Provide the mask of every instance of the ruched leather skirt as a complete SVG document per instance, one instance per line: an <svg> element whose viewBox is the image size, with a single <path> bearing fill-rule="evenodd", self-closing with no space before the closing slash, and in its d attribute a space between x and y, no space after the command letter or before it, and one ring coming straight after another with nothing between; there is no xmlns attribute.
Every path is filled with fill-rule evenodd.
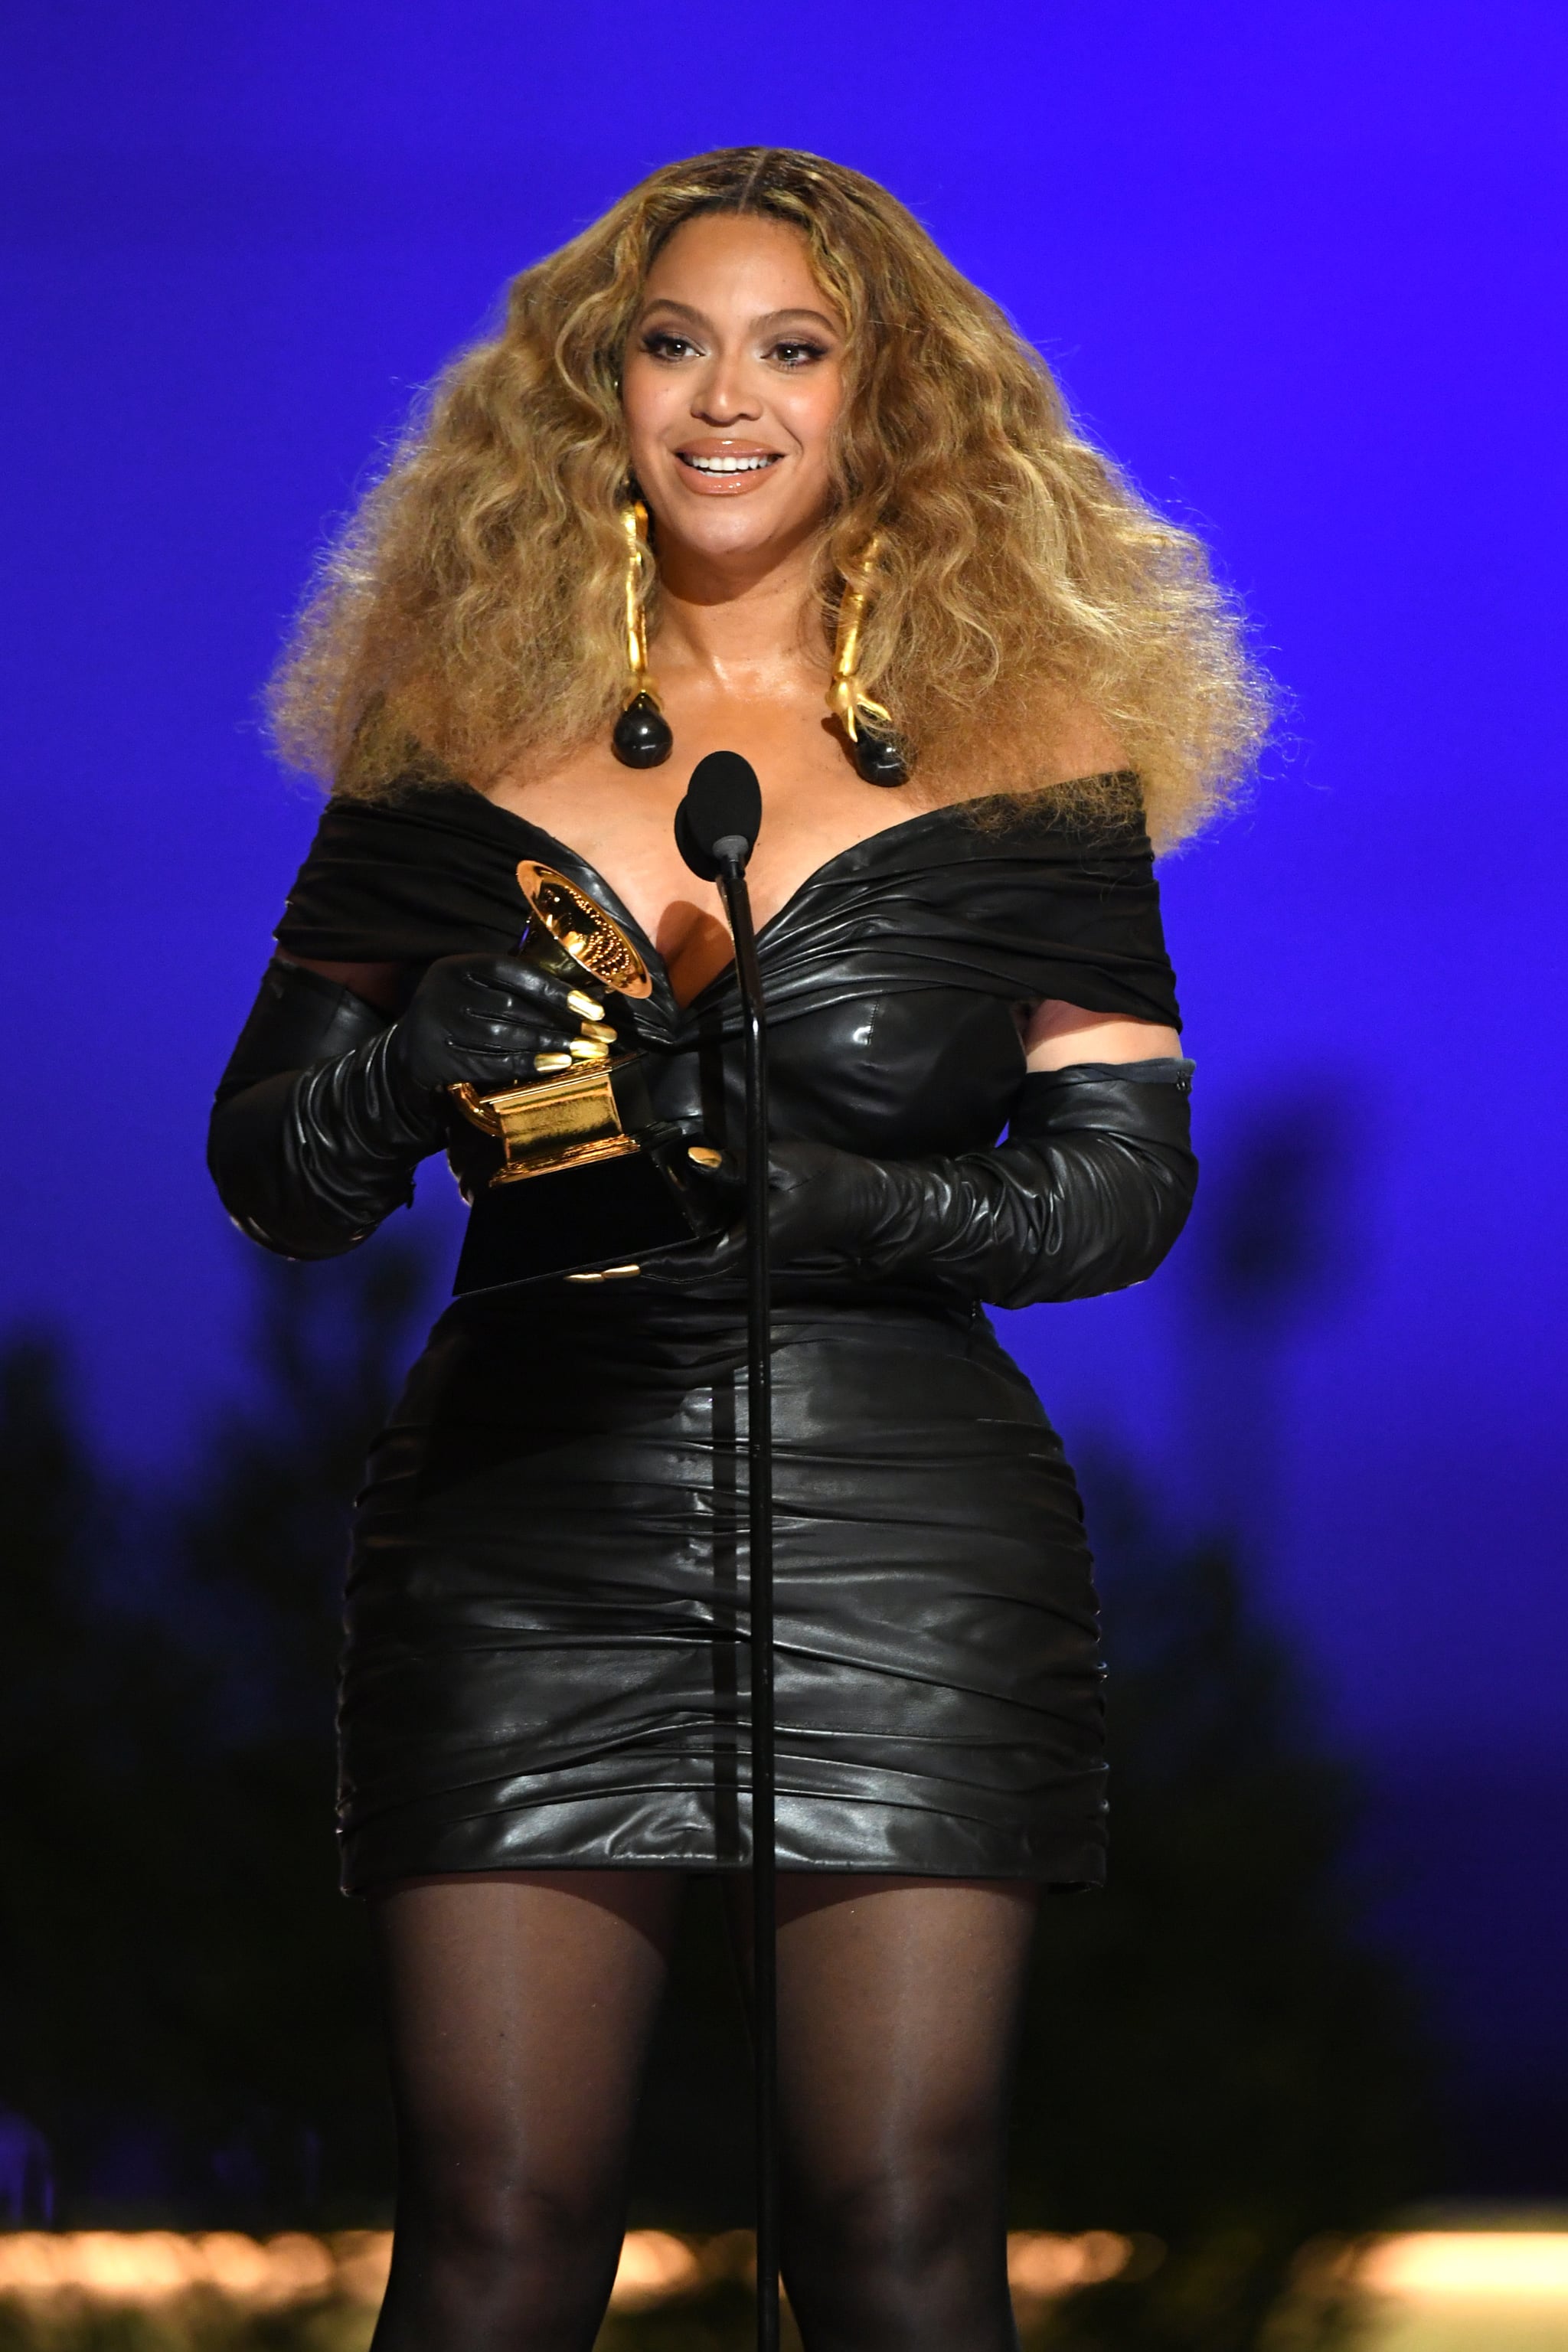
<svg viewBox="0 0 1568 2352"><path fill-rule="evenodd" d="M463 1302L439 1321L372 1457L350 1561L341 1717L342 1854L350 1890L418 1874L536 1866L742 1867L750 1861L744 1323L740 1308L627 1286ZM1104 1760L1097 1609L1078 1495L1057 1434L983 1314L931 1304L824 1303L780 1307L774 1317L778 1854L782 1866L1095 1884L1103 1874Z"/></svg>

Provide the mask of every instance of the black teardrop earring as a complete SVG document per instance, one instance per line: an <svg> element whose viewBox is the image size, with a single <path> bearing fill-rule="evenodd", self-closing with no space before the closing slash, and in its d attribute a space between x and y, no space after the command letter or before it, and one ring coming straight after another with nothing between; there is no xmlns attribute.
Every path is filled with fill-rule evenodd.
<svg viewBox="0 0 1568 2352"><path fill-rule="evenodd" d="M899 786L908 782L909 763L887 708L859 692L858 676L860 634L881 540L876 533L850 572L846 574L837 626L832 678L827 692L828 704L852 747L858 772L866 782L881 786Z"/></svg>
<svg viewBox="0 0 1568 2352"><path fill-rule="evenodd" d="M631 768L647 769L662 763L670 754L674 740L648 673L645 618L641 591L641 572L647 556L647 513L641 501L633 499L620 509L627 541L625 623L630 688L612 733L612 746L616 758Z"/></svg>
<svg viewBox="0 0 1568 2352"><path fill-rule="evenodd" d="M908 781L909 762L887 708L860 692L858 680L859 638L880 542L879 533L873 538L846 578L837 621L832 677L826 699L852 748L858 772L868 783L896 788ZM645 504L633 499L620 509L627 543L625 623L629 687L611 737L616 758L636 770L652 768L668 759L674 738L648 672L641 573L647 553L648 520Z"/></svg>

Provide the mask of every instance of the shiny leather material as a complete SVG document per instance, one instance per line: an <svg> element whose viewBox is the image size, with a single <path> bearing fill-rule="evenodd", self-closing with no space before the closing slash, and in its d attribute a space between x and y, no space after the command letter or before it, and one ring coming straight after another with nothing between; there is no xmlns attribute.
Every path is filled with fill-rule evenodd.
<svg viewBox="0 0 1568 2352"><path fill-rule="evenodd" d="M580 1018L569 1002L577 983L515 956L461 953L440 958L427 968L388 1038L388 1069L409 1121L419 1121L429 1151L438 1149L447 1127L448 1087L467 1082L481 1094L504 1088L532 1076L537 1054L563 1051L581 1033Z"/></svg>
<svg viewBox="0 0 1568 2352"><path fill-rule="evenodd" d="M350 1570L341 1719L344 1878L355 1889L423 1872L521 1866L742 1866L749 1858L743 1334L732 1315L690 1297L629 1297L632 1286L539 1294L528 1318L475 1300L447 1310L372 1457ZM773 1349L779 1859L788 1867L1031 1877L1079 1885L1100 1876L1104 1804L1101 1679L1091 1566L1072 1475L1036 1397L978 1315L879 1309L777 1317Z"/></svg>
<svg viewBox="0 0 1568 2352"><path fill-rule="evenodd" d="M209 1131L208 1164L226 1209L247 1235L283 1255L308 1259L340 1254L362 1243L390 1213L412 1199L415 1169L454 1130L447 1087L464 1080L485 1093L532 1074L537 1052L563 1049L580 1029L568 1000L572 983L514 958L456 954L438 960L425 971L402 1014L392 1023L353 993L301 967L278 962L270 968L216 1094Z"/></svg>
<svg viewBox="0 0 1568 2352"><path fill-rule="evenodd" d="M990 1150L941 1159L883 1160L815 1143L781 1141L772 1150L770 1230L774 1263L784 1267L810 1262L861 1278L919 1276L973 1298L1010 1307L1093 1296L1144 1280L1163 1260L1184 1224L1196 1184L1186 1099L1191 1065L1173 1060L1131 1066L1138 1076L1089 1066L1031 1075L1021 1088L1005 1143ZM743 1266L744 1235L739 1229L716 1244L648 1270L651 1278L689 1287Z"/></svg>
<svg viewBox="0 0 1568 2352"><path fill-rule="evenodd" d="M1147 844L1131 782L1122 808L1084 824L1065 799L931 811L891 826L817 869L761 932L778 1141L880 1163L938 1162L883 1201L868 1246L780 1269L774 1318L782 1860L790 1867L1013 1875L1079 1885L1100 1876L1104 1799L1100 1669L1091 1574L1071 1473L1039 1404L973 1302L976 1293L1079 1295L1152 1265L1178 1224L1191 1181L1182 1089L1142 1077L1026 1079L1019 1013L1047 996L1163 1025L1179 1025ZM350 1569L342 1720L343 1874L353 1888L430 1870L605 1864L734 1867L747 1859L743 1284L721 1273L677 1291L644 1277L595 1289L552 1283L459 1302L441 1318L372 1458ZM605 878L549 835L463 789L329 808L279 935L290 954L423 966L451 952L504 951L521 928L516 861L539 858L574 878L630 930L655 977L651 996L623 1011L647 1059L656 1108L733 1152L743 1135L740 1008L731 972L678 1006L661 962Z"/></svg>
<svg viewBox="0 0 1568 2352"><path fill-rule="evenodd" d="M363 1242L392 1209L409 1201L419 1147L385 1100L380 1057L389 1026L384 1015L346 988L297 967L276 962L268 970L216 1093L208 1135L207 1163L224 1205L241 1230L266 1247L302 1260L337 1255ZM353 1117L358 1097L370 1108L370 1124L362 1134Z"/></svg>

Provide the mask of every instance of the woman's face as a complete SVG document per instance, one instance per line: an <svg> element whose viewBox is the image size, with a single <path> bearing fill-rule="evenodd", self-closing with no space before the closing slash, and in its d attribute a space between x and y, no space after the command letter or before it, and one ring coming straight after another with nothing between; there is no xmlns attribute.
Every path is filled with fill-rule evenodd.
<svg viewBox="0 0 1568 2352"><path fill-rule="evenodd" d="M816 533L830 506L829 442L843 399L844 328L811 273L805 236L786 224L764 217L711 215L696 217L671 235L652 268L622 364L623 398L636 478L658 524L663 557L680 547L713 560L780 557Z"/></svg>

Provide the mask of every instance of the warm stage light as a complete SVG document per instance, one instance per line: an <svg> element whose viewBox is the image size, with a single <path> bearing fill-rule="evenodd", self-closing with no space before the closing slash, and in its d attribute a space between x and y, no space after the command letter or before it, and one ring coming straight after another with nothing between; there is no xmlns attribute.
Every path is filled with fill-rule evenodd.
<svg viewBox="0 0 1568 2352"><path fill-rule="evenodd" d="M1413 2302L1468 2299L1516 2299L1568 2304L1568 2231L1455 2231L1408 2232L1373 2241L1353 2257L1349 2271L1355 2284L1373 2294Z"/></svg>
<svg viewBox="0 0 1568 2352"><path fill-rule="evenodd" d="M19 2232L0 2234L0 2296L125 2305L162 2304L195 2291L215 2294L237 2305L260 2309L331 2297L374 2309L384 2293L391 2252L390 2232L366 2231L318 2238L292 2232L262 2242L236 2232ZM612 2294L613 2308L642 2308L697 2288L712 2276L750 2274L751 2247L742 2232L695 2242L664 2231L642 2230L626 2234ZM1131 2241L1110 2232L1090 2231L1073 2236L1039 2232L1016 2232L1008 2241L1008 2275L1016 2294L1040 2302L1121 2273L1132 2253Z"/></svg>
<svg viewBox="0 0 1568 2352"><path fill-rule="evenodd" d="M353 2259L346 2245L342 2258L323 2241L300 2233L287 2233L264 2242L232 2231L202 2233L84 2231L72 2233L20 2232L0 2236L0 2293L34 2299L62 2294L106 2304L154 2304L201 2288L259 2309L279 2305L331 2291L343 2261Z"/></svg>
<svg viewBox="0 0 1568 2352"><path fill-rule="evenodd" d="M657 2303L696 2285L701 2279L703 2268L700 2254L689 2243L668 2233L654 2231L635 2231L626 2235L611 2297L612 2308L634 2308Z"/></svg>
<svg viewBox="0 0 1568 2352"><path fill-rule="evenodd" d="M187 2237L170 2230L18 2230L0 2235L0 2295L142 2305L204 2290L258 2311L327 2297L374 2308L384 2295L393 2244L388 2230L348 2230L327 2239L294 2232L263 2240L220 2229ZM1568 2230L1413 2230L1396 2237L1380 2237L1341 2256L1334 2269L1363 2294L1402 2303L1568 2303ZM629 2230L610 2300L616 2310L637 2310L690 2292L716 2274L746 2274L751 2245L737 2231L706 2242L674 2237L666 2230ZM1120 2276L1133 2257L1133 2242L1108 2230L1087 2230L1074 2237L1023 2229L1007 2238L1006 2266L1013 2294L1037 2304Z"/></svg>
<svg viewBox="0 0 1568 2352"><path fill-rule="evenodd" d="M1133 2252L1131 2240L1113 2232L1091 2231L1072 2236L1041 2232L1021 2232L1009 2235L1007 2255L1009 2284L1015 2294L1042 2300L1116 2277L1126 2268Z"/></svg>
<svg viewBox="0 0 1568 2352"><path fill-rule="evenodd" d="M34 2302L61 2298L101 2305L154 2305L201 2291L256 2310L329 2298L374 2309L384 2291L391 2250L390 2232L366 2231L321 2238L289 2232L263 2242L235 2232L0 2232L0 2294ZM1376 2239L1338 2258L1336 2271L1367 2295L1408 2304L1478 2301L1568 2305L1568 2231L1413 2231ZM750 2247L739 2232L704 2242L658 2231L633 2231L625 2239L611 2302L616 2309L637 2309L692 2291L712 2276L746 2274ZM1133 2259L1133 2241L1117 2233L1092 2231L1075 2235L1021 2231L1008 2238L1008 2275L1015 2294L1026 2301L1045 2301L1121 2275Z"/></svg>

